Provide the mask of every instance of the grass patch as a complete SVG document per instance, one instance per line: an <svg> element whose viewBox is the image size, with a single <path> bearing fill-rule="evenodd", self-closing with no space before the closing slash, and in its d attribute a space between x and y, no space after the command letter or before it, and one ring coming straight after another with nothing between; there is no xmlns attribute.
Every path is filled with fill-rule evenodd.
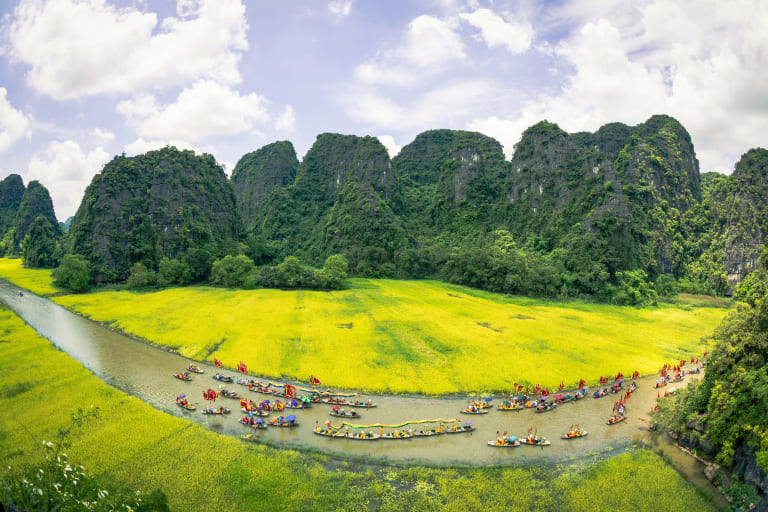
<svg viewBox="0 0 768 512"><path fill-rule="evenodd" d="M669 510L712 510L707 500L656 455L643 450L604 461L564 468L473 468L387 467L342 462L319 455L268 447L213 433L197 425L157 410L109 386L37 334L6 308L0 308L0 328L9 329L9 342L0 346L0 410L15 412L0 416L0 465L5 473L15 473L42 460L41 440L53 440L58 428L68 425L70 414L80 407L99 406L100 417L72 433L67 453L71 462L84 465L92 476L145 491L160 488L167 494L171 510L251 510L255 504L265 510L299 511L304 510L481 510L492 511L593 510ZM22 394L11 391L21 387L27 388Z"/></svg>

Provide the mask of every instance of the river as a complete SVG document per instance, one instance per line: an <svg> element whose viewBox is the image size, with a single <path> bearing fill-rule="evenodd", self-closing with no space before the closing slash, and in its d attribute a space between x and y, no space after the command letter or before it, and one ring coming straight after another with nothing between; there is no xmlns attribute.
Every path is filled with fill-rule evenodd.
<svg viewBox="0 0 768 512"><path fill-rule="evenodd" d="M296 414L300 424L298 428L255 430L239 424L239 401L219 397L215 404L229 407L234 412L227 416L209 416L201 414L200 409L208 405L201 393L208 388L218 389L220 383L211 377L217 370L214 366L197 363L206 374L193 374L192 382L183 382L173 377L174 373L184 370L191 361L185 358L116 332L75 314L49 300L25 291L23 298L13 285L0 280L0 300L50 342L77 360L106 382L169 413L201 424L222 434L237 436L248 434L273 444L318 449L340 455L393 461L444 464L535 464L573 461L598 453L627 447L637 441L648 441L647 423L641 420L654 405L657 395L652 376L637 380L639 387L626 404L628 420L612 426L605 425L618 394L596 399L591 397L559 406L550 412L536 413L530 409L519 411L502 411L492 408L488 414L471 416L460 414L469 397L434 398L415 396L360 396L361 401L370 399L379 406L371 409L357 409L362 418L351 422L396 424L404 421L438 418L472 420L477 428L476 432L401 440L357 441L342 438L332 439L313 434L313 426L332 418L337 425L340 419L329 417L329 405L315 404L310 409L286 412ZM523 438L530 427L553 442L549 447L520 446L512 449L500 449L487 446L499 430ZM574 424L579 424L589 432L587 437L565 441L558 437ZM266 397L237 384L228 384L227 388L257 402ZM185 411L175 405L175 397L183 393L197 407L197 411ZM477 371L493 371L491 363ZM236 378L237 372L223 371ZM689 471L702 471L698 466Z"/></svg>

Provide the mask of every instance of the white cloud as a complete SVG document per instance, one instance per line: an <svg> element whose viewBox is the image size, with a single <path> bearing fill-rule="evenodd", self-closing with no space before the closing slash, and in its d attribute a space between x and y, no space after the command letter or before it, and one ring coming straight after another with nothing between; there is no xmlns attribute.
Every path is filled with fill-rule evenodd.
<svg viewBox="0 0 768 512"><path fill-rule="evenodd" d="M377 137L382 144L387 150L390 158L394 158L402 150L402 146L396 144L394 137L390 135L381 135Z"/></svg>
<svg viewBox="0 0 768 512"><path fill-rule="evenodd" d="M287 105L281 114L278 115L275 121L275 129L282 131L291 132L295 131L295 114L293 108L289 105Z"/></svg>
<svg viewBox="0 0 768 512"><path fill-rule="evenodd" d="M502 17L488 9L483 8L470 13L464 13L459 16L475 27L480 29L479 39L483 40L489 47L502 46L514 55L526 52L531 46L533 38L533 29L530 23L524 22L513 23L505 21Z"/></svg>
<svg viewBox="0 0 768 512"><path fill-rule="evenodd" d="M133 156L143 154L152 151L161 149L167 146L173 146L181 150L191 150L198 154L204 153L200 149L181 139L170 139L162 140L158 139L152 140L146 140L140 137L132 142L125 145L124 149L126 154L129 156Z"/></svg>
<svg viewBox="0 0 768 512"><path fill-rule="evenodd" d="M502 142L508 155L524 129L543 118L556 123L569 132L584 130L593 131L608 122L640 123L657 113L669 114L679 120L690 133L703 171L716 170L729 173L738 158L751 147L766 145L764 134L768 132L768 90L764 86L764 71L768 66L768 4L758 0L746 1L738 5L708 0L704 2L680 1L673 4L658 0L635 2L629 9L621 2L581 2L577 0L556 12L559 19L550 22L561 28L571 22L573 28L560 43L549 46L556 73L552 77L563 77L559 87L539 94L529 94L523 103L510 103L492 116L477 116L468 124L472 128L495 137Z"/></svg>
<svg viewBox="0 0 768 512"><path fill-rule="evenodd" d="M411 21L402 43L394 48L386 50L356 68L355 76L358 81L363 83L406 87L411 86L426 78L442 71L466 59L464 46L453 22L426 15L422 15Z"/></svg>
<svg viewBox="0 0 768 512"><path fill-rule="evenodd" d="M131 92L143 89L177 86L196 79L214 77L219 82L232 85L242 81L237 67L242 52L248 49L245 8L239 0L182 0L177 4L180 18L167 17L159 25L156 13L145 13L130 7L118 8L101 0L47 0L22 0L14 12L8 35L10 46L9 54L13 60L31 66L26 79L34 89L55 99L70 99L90 95Z"/></svg>
<svg viewBox="0 0 768 512"><path fill-rule="evenodd" d="M23 112L14 108L6 97L7 92L5 88L0 87L0 153L8 150L15 142L23 137L29 137L31 132L30 126L31 124L30 118L26 116Z"/></svg>
<svg viewBox="0 0 768 512"><path fill-rule="evenodd" d="M465 120L474 116L479 108L488 108L499 98L499 89L491 82L479 79L450 83L415 95L405 104L399 105L391 99L369 88L353 88L337 99L350 118L372 126L380 130L423 130L432 129L437 126L459 128L465 124Z"/></svg>
<svg viewBox="0 0 768 512"><path fill-rule="evenodd" d="M103 130L97 127L90 131L89 136L91 140L100 145L105 144L114 140L115 136L114 132L107 130Z"/></svg>
<svg viewBox="0 0 768 512"><path fill-rule="evenodd" d="M268 102L263 96L253 93L242 95L228 87L212 81L205 80L196 82L189 88L183 90L173 104L159 105L154 97L149 95L142 95L134 99L120 102L117 107L118 112L124 115L131 126L135 127L140 137L151 139L178 140L193 142L214 136L229 135L251 131L258 124L265 124L271 119L266 107ZM284 128L290 120L291 111L283 113L279 120Z"/></svg>
<svg viewBox="0 0 768 512"><path fill-rule="evenodd" d="M79 144L70 140L60 142L52 142L40 153L33 156L30 161L27 174L28 180L39 180L50 192L58 219L62 221L75 214L84 194L85 189L93 177L112 158L101 146L89 151L84 151Z"/></svg>
<svg viewBox="0 0 768 512"><path fill-rule="evenodd" d="M340 16L347 16L350 14L352 6L352 0L332 0L328 5L328 10L335 15Z"/></svg>

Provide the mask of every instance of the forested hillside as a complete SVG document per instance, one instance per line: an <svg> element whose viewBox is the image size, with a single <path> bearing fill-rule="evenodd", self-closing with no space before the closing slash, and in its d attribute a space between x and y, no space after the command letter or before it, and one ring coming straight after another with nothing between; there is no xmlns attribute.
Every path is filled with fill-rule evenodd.
<svg viewBox="0 0 768 512"><path fill-rule="evenodd" d="M227 247L238 244L243 235L242 222L238 214L233 189L223 170L210 155L196 155L191 151L181 151L170 147L135 157L117 156L95 175L70 226L70 252L85 257L90 264L91 278L97 283L122 281L128 278L132 264L141 263L150 269L157 269L163 259L185 263L192 273L191 279L206 279L212 261L226 253Z"/></svg>
<svg viewBox="0 0 768 512"><path fill-rule="evenodd" d="M278 258L293 254L315 264L336 251L348 258L352 273L369 276L434 277L494 291L563 297L585 296L624 303L640 303L678 290L724 294L756 264L756 248L763 242L766 180L762 150L752 150L730 178L710 172L702 177L689 134L674 118L658 115L635 127L612 122L594 133L569 134L545 120L525 131L510 162L505 159L500 143L480 133L438 129L422 133L390 161L377 139L321 134L298 168L295 181L285 186L286 170L280 183L266 188L254 206L242 182L270 181L271 169L291 167L293 161L265 151L257 163L250 153L240 161L234 182L242 212L254 212L245 220L252 233L271 247L271 254Z"/></svg>
<svg viewBox="0 0 768 512"><path fill-rule="evenodd" d="M32 181L25 187L20 176L12 173L0 183L0 234L2 238L2 253L11 256L23 256L27 265L33 267L51 267L56 265L62 253L61 240L62 232L55 215L49 191L37 181Z"/></svg>
<svg viewBox="0 0 768 512"><path fill-rule="evenodd" d="M208 281L213 263L224 256L244 256L246 268L272 266L290 257L319 268L330 255L342 254L351 274L370 277L435 278L498 292L564 298L579 297L637 305L681 291L727 295L754 267L768 227L768 150L752 149L741 158L731 176L701 172L686 128L669 116L657 115L634 127L612 122L593 133L568 133L546 120L527 128L508 161L498 141L476 132L434 129L420 134L392 159L376 137L322 133L300 162L290 141L275 142L242 156L229 181L213 157L168 147L131 158L115 157L90 184L68 234L66 253L86 257L92 283L125 282L138 262L138 272L164 272L174 282ZM17 174L0 181L0 227L6 254L22 254L24 238L38 215L47 219L35 228L28 264L54 266L62 254L61 233L46 190L35 181L26 189ZM273 271L246 282L284 282ZM56 240L57 250L44 250L49 240Z"/></svg>

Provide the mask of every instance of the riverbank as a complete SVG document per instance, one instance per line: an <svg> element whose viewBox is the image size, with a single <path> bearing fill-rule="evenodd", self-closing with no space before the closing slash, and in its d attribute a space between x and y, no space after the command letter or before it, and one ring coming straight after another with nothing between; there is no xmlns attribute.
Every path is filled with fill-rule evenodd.
<svg viewBox="0 0 768 512"><path fill-rule="evenodd" d="M240 510L263 507L282 510L331 509L429 510L464 509L505 510L614 510L618 507L629 510L711 510L707 501L655 455L643 449L588 466L562 466L557 473L546 467L520 468L382 468L354 470L354 465L336 461L341 470L327 471L330 459L321 455L307 455L293 450L275 449L222 436L158 410L107 385L75 361L53 347L4 307L0 312L0 329L6 333L0 345L0 369L4 377L0 386L0 409L16 411L14 415L4 415L0 422L0 464L17 468L40 460L39 443L52 438L57 429L65 424L77 407L100 407L100 418L85 429L73 433L69 460L86 466L90 472L146 491L159 487L167 493L172 509Z"/></svg>

